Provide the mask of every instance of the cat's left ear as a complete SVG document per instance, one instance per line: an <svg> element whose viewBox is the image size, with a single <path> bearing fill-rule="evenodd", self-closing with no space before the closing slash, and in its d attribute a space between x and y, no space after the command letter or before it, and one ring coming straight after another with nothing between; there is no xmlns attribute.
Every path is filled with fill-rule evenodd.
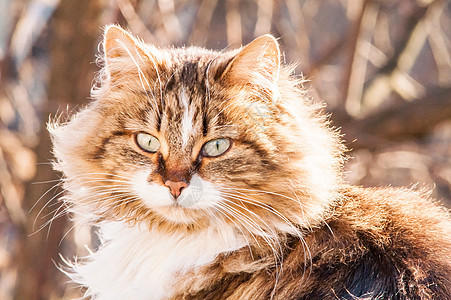
<svg viewBox="0 0 451 300"><path fill-rule="evenodd" d="M280 69L280 49L277 41L270 33L257 38L249 44L242 48L227 66L221 77L222 78L233 84L245 84L256 81L261 83L261 79L266 80L273 84L278 80Z"/></svg>
<svg viewBox="0 0 451 300"><path fill-rule="evenodd" d="M112 79L117 76L122 76L127 73L130 74L140 72L148 63L154 56L148 48L144 48L143 44L139 40L135 38L125 30L118 26L114 25L110 25L105 29L103 47L104 49L105 65L106 70Z"/></svg>

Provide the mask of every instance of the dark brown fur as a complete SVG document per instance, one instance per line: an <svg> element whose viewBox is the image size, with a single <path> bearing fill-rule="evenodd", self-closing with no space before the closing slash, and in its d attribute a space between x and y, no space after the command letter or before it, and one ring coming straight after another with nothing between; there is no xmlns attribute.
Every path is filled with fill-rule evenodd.
<svg viewBox="0 0 451 300"><path fill-rule="evenodd" d="M246 239L246 246L229 251L226 244L213 261L169 274L174 281L169 291L174 299L451 299L451 221L447 211L420 192L397 189L366 189L345 185L342 180L343 148L336 132L329 128L325 117L299 87L299 81L290 77L291 69L280 65L280 54L276 39L264 35L242 49L226 52L215 52L197 48L159 49L139 41L118 27L110 26L105 33L105 65L93 94L94 102L65 124L55 124L51 129L57 161L55 167L64 173L65 200L77 221L92 224L120 223L123 230L147 228L137 240L158 253L158 245L143 243L149 231L172 241L192 241L191 247L196 248L199 236L209 238L212 232L233 232L234 239ZM206 199L207 207L183 207L180 203L154 204L154 199L138 193L150 186L165 189L166 181L189 181L196 175L214 188L221 197ZM98 257L94 254L83 263L72 267L82 272L73 279L87 287L87 295L95 296L105 291L95 289L88 284L95 281L83 272L108 275L109 269L96 265ZM232 146L218 158L201 155L204 144L216 138L228 138ZM137 145L136 137L141 131L157 137L162 144L156 153L146 152ZM113 263L119 269L118 276L129 271L126 264ZM108 252L105 258L122 259L120 254ZM187 112L193 113L188 127L183 121ZM116 286L116 277L100 286ZM121 281L142 282L131 275ZM145 181L139 185L134 180L142 173ZM217 239L208 243L220 243L221 235L213 234ZM161 261L169 260L163 251Z"/></svg>
<svg viewBox="0 0 451 300"><path fill-rule="evenodd" d="M446 211L432 203L425 195L407 190L383 189L365 189L343 185L341 192L341 199L331 208L323 225L308 231L302 241L294 237L286 237L283 263L279 266L268 253L259 255L257 250L253 259L245 248L241 252L219 257L214 265L183 275L178 287L180 291L173 299L268 299L273 295L273 299L451 299L451 232ZM278 283L274 289L276 278Z"/></svg>

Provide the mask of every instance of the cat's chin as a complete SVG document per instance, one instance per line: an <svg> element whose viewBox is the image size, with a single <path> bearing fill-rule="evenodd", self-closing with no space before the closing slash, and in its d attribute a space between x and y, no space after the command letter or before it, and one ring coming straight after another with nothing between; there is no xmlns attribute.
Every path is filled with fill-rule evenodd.
<svg viewBox="0 0 451 300"><path fill-rule="evenodd" d="M157 215L167 221L172 223L179 224L192 225L202 223L204 222L205 216L200 209L188 208L182 206L177 204L170 204L172 205L162 206L156 207L153 209Z"/></svg>

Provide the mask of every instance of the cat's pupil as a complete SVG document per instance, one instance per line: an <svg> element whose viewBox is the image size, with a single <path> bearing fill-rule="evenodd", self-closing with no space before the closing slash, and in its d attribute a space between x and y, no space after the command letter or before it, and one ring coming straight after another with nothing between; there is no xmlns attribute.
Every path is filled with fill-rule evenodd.
<svg viewBox="0 0 451 300"><path fill-rule="evenodd" d="M229 140L225 138L220 138L218 139L212 140L204 144L202 152L204 156L212 157L216 157L221 155L227 151L231 145Z"/></svg>

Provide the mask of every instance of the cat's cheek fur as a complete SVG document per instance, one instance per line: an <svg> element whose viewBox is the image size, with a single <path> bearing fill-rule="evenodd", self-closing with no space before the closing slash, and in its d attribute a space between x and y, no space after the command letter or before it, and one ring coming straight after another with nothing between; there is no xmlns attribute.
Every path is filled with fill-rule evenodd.
<svg viewBox="0 0 451 300"><path fill-rule="evenodd" d="M280 50L273 36L262 36L243 48L228 52L213 52L199 48L161 49L142 43L117 26L109 26L104 35L105 66L92 93L94 102L67 122L56 122L48 127L54 144L55 168L64 173L65 202L76 223L92 225L99 229L100 247L83 259L70 264L70 277L95 299L234 299L358 299L451 299L451 226L449 214L428 200L427 196L404 190L377 189L369 190L343 185L342 180L343 147L337 132L330 129L326 119L301 88L302 82L290 75L293 68L280 65ZM142 153L130 138L140 131L152 134L160 140L162 156ZM233 139L232 149L220 157L202 158L198 153L206 142L219 138ZM175 200L164 183L168 181L190 183Z"/></svg>

